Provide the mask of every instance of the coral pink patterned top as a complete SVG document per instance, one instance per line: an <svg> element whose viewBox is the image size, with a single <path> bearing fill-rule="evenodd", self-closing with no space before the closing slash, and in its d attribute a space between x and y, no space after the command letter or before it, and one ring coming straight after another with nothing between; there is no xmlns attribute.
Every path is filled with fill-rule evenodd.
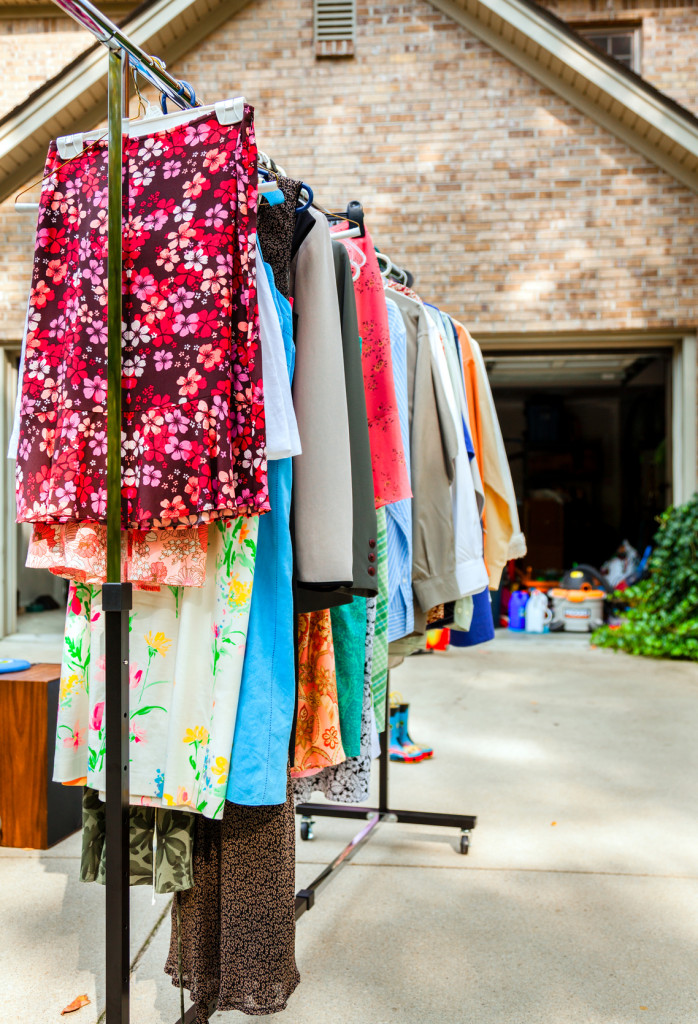
<svg viewBox="0 0 698 1024"><path fill-rule="evenodd" d="M124 138L122 441L122 526L144 530L204 523L221 517L268 511L263 402L254 252L256 221L256 151L252 109L247 107L240 125L222 126L214 115L142 137ZM21 424L17 466L18 521L53 523L106 520L107 146L101 139L72 162L61 164L55 142L49 147L38 225L21 402Z"/></svg>
<svg viewBox="0 0 698 1024"><path fill-rule="evenodd" d="M365 237L343 240L352 261L361 268L355 284L355 291L359 329L362 340L362 360L373 474L376 509L412 496L402 441L393 375L388 318L383 282L370 233L366 232ZM357 262L357 248L362 256Z"/></svg>

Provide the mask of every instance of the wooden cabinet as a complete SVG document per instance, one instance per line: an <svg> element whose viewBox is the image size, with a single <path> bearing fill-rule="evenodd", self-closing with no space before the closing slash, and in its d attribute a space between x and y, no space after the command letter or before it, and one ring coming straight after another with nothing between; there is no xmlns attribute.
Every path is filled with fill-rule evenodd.
<svg viewBox="0 0 698 1024"><path fill-rule="evenodd" d="M68 787L52 782L53 761L60 677L60 666L56 664L36 664L24 672L0 674L0 720L3 726L3 739L0 743L0 846L46 849L81 827L81 805L82 787Z"/></svg>

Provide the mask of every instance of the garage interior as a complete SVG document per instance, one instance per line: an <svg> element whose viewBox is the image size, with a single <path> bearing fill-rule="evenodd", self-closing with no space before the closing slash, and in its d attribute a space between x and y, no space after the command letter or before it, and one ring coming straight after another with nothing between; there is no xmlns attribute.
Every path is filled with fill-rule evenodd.
<svg viewBox="0 0 698 1024"><path fill-rule="evenodd" d="M487 349L484 354L512 473L528 548L523 567L539 578L555 578L577 563L599 566L612 556L621 542L627 539L641 554L657 529L656 518L672 501L671 410L671 349L531 351Z"/></svg>

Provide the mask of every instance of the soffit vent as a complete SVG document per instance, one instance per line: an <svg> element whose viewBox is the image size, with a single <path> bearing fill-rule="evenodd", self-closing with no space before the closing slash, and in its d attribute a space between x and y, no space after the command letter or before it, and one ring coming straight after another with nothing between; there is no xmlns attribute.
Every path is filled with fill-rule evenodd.
<svg viewBox="0 0 698 1024"><path fill-rule="evenodd" d="M316 56L352 56L354 51L356 24L356 0L314 0L314 26Z"/></svg>

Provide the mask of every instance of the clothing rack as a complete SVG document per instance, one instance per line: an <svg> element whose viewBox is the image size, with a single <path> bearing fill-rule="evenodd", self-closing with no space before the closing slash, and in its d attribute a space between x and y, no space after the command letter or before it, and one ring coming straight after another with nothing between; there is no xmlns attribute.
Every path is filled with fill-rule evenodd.
<svg viewBox="0 0 698 1024"><path fill-rule="evenodd" d="M107 438L107 572L102 591L102 605L105 616L105 759L106 791L105 1024L130 1024L130 890L129 829L129 612L132 606L132 584L121 580L121 359L122 283L122 127L129 110L129 73L132 68L159 91L164 112L167 99L184 111L199 106L193 87L169 74L163 62L145 52L89 0L52 0L108 49L108 183ZM469 831L476 825L475 817L419 812L390 810L388 799L388 739L383 734L380 761L380 792L378 808L328 805L300 805L296 812L305 816L304 836L311 838L311 814L370 820L338 857L306 888L296 895L296 920L314 905L316 893L350 860L383 822L396 821L419 824L451 826L461 828L461 852L467 852ZM176 1024L190 1024L196 1017L196 1006L191 1006Z"/></svg>

